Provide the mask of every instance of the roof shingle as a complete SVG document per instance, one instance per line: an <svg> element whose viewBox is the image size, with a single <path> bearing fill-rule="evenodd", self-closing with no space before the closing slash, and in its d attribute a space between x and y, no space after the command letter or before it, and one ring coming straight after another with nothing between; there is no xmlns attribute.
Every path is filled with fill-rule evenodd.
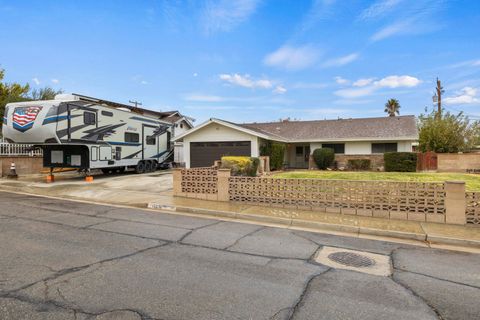
<svg viewBox="0 0 480 320"><path fill-rule="evenodd" d="M291 121L260 123L254 123L236 124L242 127L269 135L273 138L276 136L291 141L318 141L325 140L327 141L355 139L386 139L390 138L394 139L405 138L418 139L418 132L415 116L397 116L395 117L361 118L353 119L324 120L306 121Z"/></svg>

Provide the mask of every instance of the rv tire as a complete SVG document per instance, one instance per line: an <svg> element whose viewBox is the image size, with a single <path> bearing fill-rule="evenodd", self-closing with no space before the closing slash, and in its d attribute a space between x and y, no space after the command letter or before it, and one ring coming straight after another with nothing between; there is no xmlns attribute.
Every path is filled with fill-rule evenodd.
<svg viewBox="0 0 480 320"><path fill-rule="evenodd" d="M152 171L152 163L149 161L145 161L145 172L148 173Z"/></svg>
<svg viewBox="0 0 480 320"><path fill-rule="evenodd" d="M115 171L109 168L102 168L101 170L104 175L108 175L113 173Z"/></svg>
<svg viewBox="0 0 480 320"><path fill-rule="evenodd" d="M144 173L145 171L145 163L143 161L139 161L136 167L135 168L135 173L140 174Z"/></svg>

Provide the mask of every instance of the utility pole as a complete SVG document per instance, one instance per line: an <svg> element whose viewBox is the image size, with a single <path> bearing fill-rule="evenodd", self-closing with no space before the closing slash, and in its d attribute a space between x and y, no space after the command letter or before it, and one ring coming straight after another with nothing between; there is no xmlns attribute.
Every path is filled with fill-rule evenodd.
<svg viewBox="0 0 480 320"><path fill-rule="evenodd" d="M129 99L129 103L134 104L136 110L138 107L138 106L142 106L142 103L135 100L134 101L130 100Z"/></svg>
<svg viewBox="0 0 480 320"><path fill-rule="evenodd" d="M433 97L433 102L436 103L437 103L437 115L440 116L441 116L442 109L441 102L442 104L442 100L441 97L444 92L443 88L441 85L441 81L440 81L437 76L437 80L436 81L437 83L435 95Z"/></svg>

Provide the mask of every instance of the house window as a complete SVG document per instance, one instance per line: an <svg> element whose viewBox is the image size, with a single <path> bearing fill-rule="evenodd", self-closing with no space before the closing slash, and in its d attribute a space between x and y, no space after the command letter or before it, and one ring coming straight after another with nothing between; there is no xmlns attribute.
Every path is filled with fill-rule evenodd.
<svg viewBox="0 0 480 320"><path fill-rule="evenodd" d="M396 152L397 150L397 143L372 143L372 153L379 153L392 152Z"/></svg>
<svg viewBox="0 0 480 320"><path fill-rule="evenodd" d="M139 142L139 134L137 133L125 132L125 142L130 142L135 143Z"/></svg>
<svg viewBox="0 0 480 320"><path fill-rule="evenodd" d="M296 149L296 155L299 156L303 156L303 146L297 146Z"/></svg>
<svg viewBox="0 0 480 320"><path fill-rule="evenodd" d="M84 117L84 124L88 125L92 125L96 124L96 114L92 112L84 112L83 119Z"/></svg>
<svg viewBox="0 0 480 320"><path fill-rule="evenodd" d="M154 136L147 136L146 139L146 144L149 145L155 145L156 143L156 137Z"/></svg>
<svg viewBox="0 0 480 320"><path fill-rule="evenodd" d="M183 124L180 124L180 128L183 128Z"/></svg>
<svg viewBox="0 0 480 320"><path fill-rule="evenodd" d="M345 152L345 144L322 144L322 148L328 148L333 149L335 154L344 154Z"/></svg>

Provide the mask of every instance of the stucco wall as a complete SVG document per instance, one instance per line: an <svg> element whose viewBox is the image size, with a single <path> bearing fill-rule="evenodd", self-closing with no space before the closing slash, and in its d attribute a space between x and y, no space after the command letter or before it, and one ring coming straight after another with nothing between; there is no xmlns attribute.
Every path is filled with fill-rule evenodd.
<svg viewBox="0 0 480 320"><path fill-rule="evenodd" d="M178 136L182 134L190 129L190 127L185 120L183 120L179 123L177 123L174 125L173 132L173 137L174 137Z"/></svg>
<svg viewBox="0 0 480 320"><path fill-rule="evenodd" d="M345 155L367 155L372 154L372 143L382 143L397 142L397 152L412 152L412 147L413 141L352 141L350 142L344 142L345 146ZM310 145L311 154L316 149L322 147L322 143L318 142L311 142ZM334 143L332 142L324 142L327 143ZM341 141L337 143L342 143Z"/></svg>
<svg viewBox="0 0 480 320"><path fill-rule="evenodd" d="M212 123L188 135L183 139L184 145L184 160L187 168L190 168L190 142L211 142L234 141L251 141L251 157L259 157L259 152L258 137L236 130L230 128L216 123Z"/></svg>
<svg viewBox="0 0 480 320"><path fill-rule="evenodd" d="M437 172L463 172L480 173L480 153L453 154L447 154L437 153Z"/></svg>

